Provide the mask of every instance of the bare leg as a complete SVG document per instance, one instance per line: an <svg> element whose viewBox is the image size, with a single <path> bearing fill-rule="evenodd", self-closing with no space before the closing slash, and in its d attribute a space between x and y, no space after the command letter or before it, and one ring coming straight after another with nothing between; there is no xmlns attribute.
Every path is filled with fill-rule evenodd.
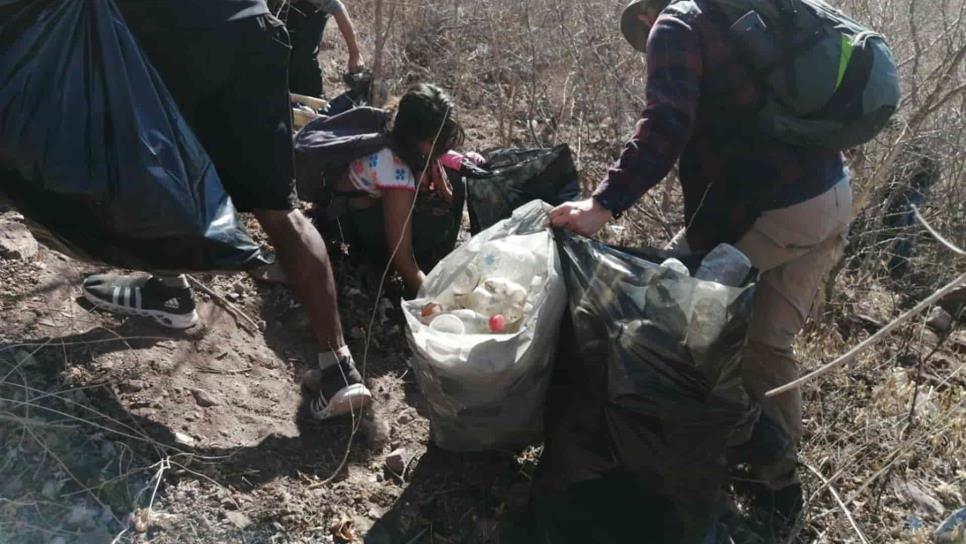
<svg viewBox="0 0 966 544"><path fill-rule="evenodd" d="M337 304L337 298L333 274L324 242L317 230L299 210L258 210L253 213L272 241L290 287L306 312L320 352L331 352L337 350L345 345Z"/></svg>

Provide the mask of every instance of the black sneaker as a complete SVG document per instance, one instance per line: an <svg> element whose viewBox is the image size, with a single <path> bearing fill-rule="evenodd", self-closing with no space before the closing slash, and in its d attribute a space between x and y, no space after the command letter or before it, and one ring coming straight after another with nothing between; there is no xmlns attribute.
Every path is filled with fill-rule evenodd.
<svg viewBox="0 0 966 544"><path fill-rule="evenodd" d="M185 329L197 324L199 320L190 287L174 287L166 286L156 277L127 276L112 274L99 274L86 277L83 284L83 292L86 299L95 306L116 313L150 317L163 326L175 329Z"/></svg>
<svg viewBox="0 0 966 544"><path fill-rule="evenodd" d="M357 414L370 405L372 400L372 394L364 384L358 371L355 367L351 356L339 358L338 363L321 370L315 369L308 371L303 378L303 385L313 394L310 404L310 409L314 419L325 420L352 413Z"/></svg>

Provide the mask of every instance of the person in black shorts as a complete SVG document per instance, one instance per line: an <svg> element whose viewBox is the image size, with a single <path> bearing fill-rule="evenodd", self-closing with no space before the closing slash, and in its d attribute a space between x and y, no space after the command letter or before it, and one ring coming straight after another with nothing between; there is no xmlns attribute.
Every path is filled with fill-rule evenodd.
<svg viewBox="0 0 966 544"><path fill-rule="evenodd" d="M348 49L347 73L352 74L362 71L364 66L355 35L354 26L344 5L341 0L270 0L271 8L285 24L289 32L292 47L290 56L289 73L289 90L294 93L316 97L323 97L322 69L318 60L321 42L326 25L330 17L334 19Z"/></svg>
<svg viewBox="0 0 966 544"><path fill-rule="evenodd" d="M318 362L322 375L321 385L311 403L313 416L325 419L362 409L371 402L372 395L363 383L344 340L338 311L334 279L324 242L309 220L296 207L298 201L293 178L291 120L287 73L290 48L286 27L270 14L264 0L118 0L118 4L132 32L160 74L186 120L210 156L227 191L238 210L252 212L272 242L292 290L305 309L319 348ZM186 277L136 276L101 274L86 277L83 288L85 297L95 305L120 313L150 316L166 327L186 328L197 323L198 317Z"/></svg>

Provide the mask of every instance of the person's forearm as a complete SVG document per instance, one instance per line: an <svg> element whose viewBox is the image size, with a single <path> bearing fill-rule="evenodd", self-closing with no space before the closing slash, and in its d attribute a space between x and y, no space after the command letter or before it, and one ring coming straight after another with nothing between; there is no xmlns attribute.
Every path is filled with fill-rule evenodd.
<svg viewBox="0 0 966 544"><path fill-rule="evenodd" d="M421 286L424 279L425 275L419 268L412 253L411 248L408 252L404 253L402 247L395 257L392 262L393 267L403 280L408 291L412 294L416 294Z"/></svg>
<svg viewBox="0 0 966 544"><path fill-rule="evenodd" d="M622 154L593 195L603 207L613 212L621 212L632 206L642 194L662 180L671 169L689 140L697 112L700 93L702 62L700 44L690 27L674 19L660 17L652 30L647 49L646 107L633 135L626 143Z"/></svg>
<svg viewBox="0 0 966 544"><path fill-rule="evenodd" d="M360 54L354 30L354 25L345 10L335 13L334 17L340 32L343 37L348 49L350 56L357 56Z"/></svg>
<svg viewBox="0 0 966 544"><path fill-rule="evenodd" d="M414 256L413 243L413 231L410 213L414 206L415 192L396 190L386 190L383 194L383 207L385 226L385 239L391 258L391 265L402 278L411 293L415 293L421 285L424 275L420 270Z"/></svg>

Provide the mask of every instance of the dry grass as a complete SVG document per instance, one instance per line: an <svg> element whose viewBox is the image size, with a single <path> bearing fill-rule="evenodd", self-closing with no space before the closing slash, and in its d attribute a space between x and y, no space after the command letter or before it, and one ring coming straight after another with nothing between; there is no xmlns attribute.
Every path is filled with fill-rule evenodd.
<svg viewBox="0 0 966 544"><path fill-rule="evenodd" d="M372 29L376 0L360 0L349 4L370 63L377 32L386 36L382 67L387 94L398 94L414 81L436 81L456 96L469 134L468 147L543 146L566 141L573 148L586 190L594 187L617 154L642 105L643 60L622 42L615 24L623 1L495 0L412 0L385 3L382 29ZM801 540L812 542L924 542L941 517L966 502L966 338L961 331L942 339L927 330L920 319L907 324L848 368L806 386L806 437L802 453L810 505ZM832 285L833 296L797 342L803 365L809 369L842 353L966 266L915 228L912 233L920 238L911 277L899 286L886 280L883 268L889 250L880 233L888 184L911 158L899 152L912 141L941 157L943 177L928 196L923 212L934 226L960 246L966 245L966 37L966 3L961 0L845 0L834 2L888 35L900 60L906 94L898 128L852 156L858 205L852 245ZM64 528L63 520L80 504L92 511L91 522L115 529L129 520L114 518L113 509L147 507L165 466L163 451L154 458L135 457L124 444L148 439L91 409L62 383L38 382L13 356L13 349L0 352L0 469L21 472L25 489L50 489L48 496L7 489L0 500L0 542L36 535L36 541L70 541L79 529ZM648 194L611 234L616 241L661 245L680 227L680 191L668 182ZM106 454L109 463L91 480L72 468L71 454L89 450ZM329 77L343 64L345 51L333 27L326 36L336 50L324 52ZM79 490L64 499L58 492L65 484ZM105 499L116 488L118 506Z"/></svg>
<svg viewBox="0 0 966 544"><path fill-rule="evenodd" d="M620 38L615 21L623 2L592 0L584 2L485 0L455 0L446 3L415 0L399 5L385 44L385 74L389 90L397 93L414 80L436 81L457 95L466 124L484 131L471 133L471 145L544 145L566 141L574 149L585 188L592 189L616 156L642 105L643 61ZM848 368L807 386L807 433L802 459L828 482L805 470L811 500L803 540L819 542L859 542L857 527L869 542L924 542L943 514L966 503L966 448L964 430L966 387L962 331L950 339L939 339L925 329L921 317L904 326ZM966 3L943 0L927 3L910 0L844 0L833 3L888 35L899 60L905 96L896 128L852 155L857 217L846 259L831 284L831 298L796 344L805 368L813 368L844 352L961 271L966 265L917 227L898 233L914 237L918 249L912 259L912 274L898 285L887 280L884 268L896 233L885 232L882 223L891 186L917 157L906 150L915 143L940 160L943 178L928 193L922 213L958 246L966 244L966 62ZM679 192L672 180L650 192L609 234L615 241L661 245L681 226ZM375 2L369 0L354 4L357 19L364 20ZM853 527L842 506L856 519ZM829 493L835 488L842 505Z"/></svg>

